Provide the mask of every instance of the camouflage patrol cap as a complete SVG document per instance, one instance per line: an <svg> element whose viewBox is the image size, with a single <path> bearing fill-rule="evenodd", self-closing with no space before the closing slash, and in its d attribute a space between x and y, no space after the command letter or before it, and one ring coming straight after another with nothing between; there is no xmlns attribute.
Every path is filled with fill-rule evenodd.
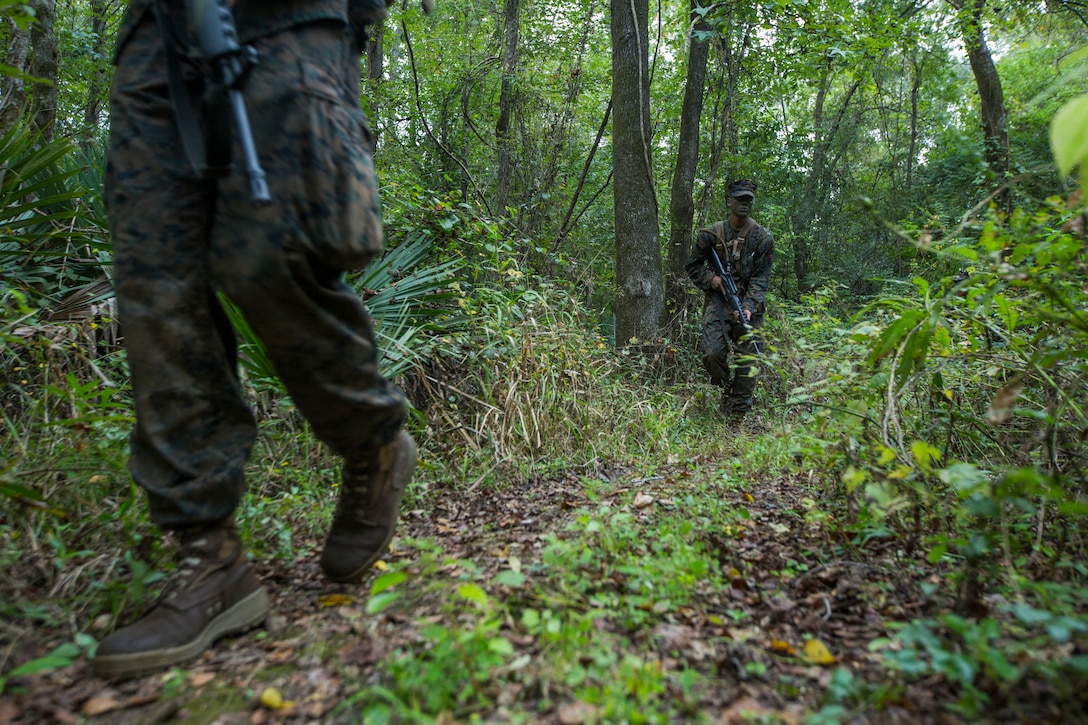
<svg viewBox="0 0 1088 725"><path fill-rule="evenodd" d="M736 197L749 195L754 196L757 188L757 186L753 181L746 179L732 181L728 187L730 197Z"/></svg>

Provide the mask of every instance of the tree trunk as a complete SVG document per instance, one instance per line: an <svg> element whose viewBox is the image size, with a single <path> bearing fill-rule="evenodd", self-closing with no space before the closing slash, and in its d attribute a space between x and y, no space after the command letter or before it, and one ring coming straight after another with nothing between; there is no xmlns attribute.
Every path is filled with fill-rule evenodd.
<svg viewBox="0 0 1088 725"><path fill-rule="evenodd" d="M904 211L909 211L909 205L911 200L913 180L913 172L918 136L918 118L919 110L918 97L922 72L922 63L915 54L912 58L911 112L910 121L910 135L905 174L904 196L908 206Z"/></svg>
<svg viewBox="0 0 1088 725"><path fill-rule="evenodd" d="M31 5L35 13L35 21L31 28L32 54L28 72L42 81L33 83L31 104L32 122L46 143L52 139L56 122L58 95L58 76L57 45L54 30L55 0L33 0Z"/></svg>
<svg viewBox="0 0 1088 725"><path fill-rule="evenodd" d="M731 18L727 26L727 34L720 38L722 74L724 81L724 90L722 94L722 101L718 109L719 128L711 147L710 164L700 196L699 207L699 226L705 226L714 184L720 170L723 153L733 156L736 152L737 140L733 101L745 58L750 45L752 26L749 22L744 24L740 46L734 50L732 40L733 34Z"/></svg>
<svg viewBox="0 0 1088 725"><path fill-rule="evenodd" d="M109 54L107 33L111 4L111 0L91 0L90 8L91 31L93 38L93 53L96 65L93 73L89 79L83 115L83 129L79 135L81 145L85 145L97 135L103 109L108 101L109 85Z"/></svg>
<svg viewBox="0 0 1088 725"><path fill-rule="evenodd" d="M371 91L368 95L370 107L370 117L372 134L371 143L372 154L376 157L378 149L380 130L379 116L380 110L380 103L374 90L381 81L384 75L384 23L378 22L371 30L371 34L367 47L367 77Z"/></svg>
<svg viewBox="0 0 1088 725"><path fill-rule="evenodd" d="M1001 81L986 41L982 20L986 0L974 0L969 18L962 20L962 37L979 93L985 148L985 159L998 184L1003 183L1005 174L1009 169L1009 145L1006 112ZM1010 196L1007 191L1001 194L997 201L999 207L1009 211Z"/></svg>
<svg viewBox="0 0 1088 725"><path fill-rule="evenodd" d="M809 269L811 258L812 238L823 184L828 168L834 168L835 160L828 167L828 152L842 122L854 94L860 86L860 80L855 80L845 94L834 121L824 129L824 106L831 81L831 74L829 68L824 68L818 87L813 118L813 146L812 161L802 197L793 220L793 230L794 270L798 293L803 294L809 290Z"/></svg>
<svg viewBox="0 0 1088 725"><path fill-rule="evenodd" d="M582 32L569 73L561 111L555 115L555 121L546 135L548 141L544 146L547 150L542 172L539 178L539 197L555 196L554 189L565 164L572 130L576 117L576 103L584 86L582 68L590 35L596 26L595 19L597 0L589 0ZM520 214L516 226L524 231L527 236L535 236L539 231L543 231L552 211L559 207L555 204L532 204L523 206L527 211L525 222ZM559 236L565 234L564 227L569 215L560 227Z"/></svg>
<svg viewBox="0 0 1088 725"><path fill-rule="evenodd" d="M693 33L691 37L684 95L682 105L677 157L672 183L670 201L671 225L668 258L668 270L672 276L681 279L686 278L684 265L689 254L694 214L693 186L699 151L699 132L703 106L704 85L709 44L708 40L701 40ZM697 0L691 0L691 17L694 22L693 27L695 32L708 30L702 16L695 12L699 5Z"/></svg>
<svg viewBox="0 0 1088 725"><path fill-rule="evenodd" d="M644 343L656 337L663 306L663 289L660 254L658 246L657 206L652 176L650 134L648 54L648 0L611 0L613 135L613 181L616 246L616 283L618 288L615 309L617 346L624 346L634 339Z"/></svg>
<svg viewBox="0 0 1088 725"><path fill-rule="evenodd" d="M519 35L519 22L520 0L504 0L504 24L501 90L499 104L499 114L495 128L497 151L497 175L495 207L500 215L505 214L511 180L513 173L511 119L514 109L517 80L517 55Z"/></svg>
<svg viewBox="0 0 1088 725"><path fill-rule="evenodd" d="M25 82L21 75L5 74L0 81L0 136L5 135L19 122L26 102ZM4 64L20 73L25 73L30 44L30 32L19 28L15 23L11 22L10 41Z"/></svg>

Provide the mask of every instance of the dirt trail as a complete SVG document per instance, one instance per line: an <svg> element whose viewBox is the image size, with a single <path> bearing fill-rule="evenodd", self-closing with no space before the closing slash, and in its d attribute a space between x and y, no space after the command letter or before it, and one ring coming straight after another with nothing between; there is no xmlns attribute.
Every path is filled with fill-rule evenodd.
<svg viewBox="0 0 1088 725"><path fill-rule="evenodd" d="M927 607L917 572L869 548L864 561L835 558L836 544L805 511L820 506L800 483L783 480L761 484L757 490L727 494L752 515L740 530L708 536L707 544L730 579L732 587L671 613L646 635L656 644L663 669L693 668L711 676L715 685L701 696L700 709L718 723L747 722L745 712L763 716L770 722L801 723L830 683L833 668L822 652L803 649L806 642L818 641L837 664L878 682L881 678L880 655L869 652L868 643L887 634L886 623L919 617ZM264 629L223 641L184 671L113 684L92 677L88 662L14 681L0 701L0 724L100 722L105 723L269 723L338 722L333 709L365 682L376 682L376 665L393 649L416 639L421 622L441 621L440 602L423 601L410 613L365 614L369 581L354 587L333 586L322 580L313 553L290 567L260 565L260 574L274 596L274 613ZM577 511L591 505L581 479L538 480L499 491L482 490L439 496L430 511L407 511L388 563L416 555L397 543L430 538L442 546L446 557L474 561L488 580L512 554L531 567L549 534L560 535ZM936 680L899 691L881 710L853 722L920 723L956 722L940 706L952 694ZM652 518L655 506L668 504L678 492L676 480L666 476L636 483L639 492L654 500L637 514ZM619 469L593 472L607 482L606 500L630 500L631 476ZM538 716L538 723L578 723L578 709L557 707ZM254 696L269 686L293 705L276 712L260 705ZM530 638L518 644L532 651Z"/></svg>

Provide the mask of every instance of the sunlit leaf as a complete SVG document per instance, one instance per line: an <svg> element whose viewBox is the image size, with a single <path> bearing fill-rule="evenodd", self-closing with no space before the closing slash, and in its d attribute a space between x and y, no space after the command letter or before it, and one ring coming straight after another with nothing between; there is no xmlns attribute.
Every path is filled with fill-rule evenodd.
<svg viewBox="0 0 1088 725"><path fill-rule="evenodd" d="M321 595L318 600L319 607L335 607L348 605L356 601L351 595L340 593Z"/></svg>
<svg viewBox="0 0 1088 725"><path fill-rule="evenodd" d="M1067 103L1054 117L1050 126L1050 139L1052 151L1060 174L1067 175L1077 166L1084 163L1088 156L1088 96L1082 96Z"/></svg>
<svg viewBox="0 0 1088 725"><path fill-rule="evenodd" d="M811 639L805 643L804 652L806 659L815 664L822 665L826 665L835 664L838 660L830 652L826 646L819 639Z"/></svg>
<svg viewBox="0 0 1088 725"><path fill-rule="evenodd" d="M494 637L488 641L488 649L491 651L501 655L509 655L513 653L514 649L510 641L505 638L506 637Z"/></svg>
<svg viewBox="0 0 1088 725"><path fill-rule="evenodd" d="M480 605L486 605L488 601L488 596L484 590L476 584L466 583L459 586L457 591L459 596L467 600Z"/></svg>
<svg viewBox="0 0 1088 725"><path fill-rule="evenodd" d="M367 602L365 610L367 614L375 614L379 613L391 605L395 601L400 598L401 594L400 592L387 591L371 597Z"/></svg>
<svg viewBox="0 0 1088 725"><path fill-rule="evenodd" d="M846 466L846 470L842 471L842 482L846 489L846 493L853 493L855 489L863 483L868 480L869 476L866 471L850 466Z"/></svg>
<svg viewBox="0 0 1088 725"><path fill-rule="evenodd" d="M275 687L266 687L261 693L259 700L264 707L271 710L279 710L285 708L285 702L281 693Z"/></svg>
<svg viewBox="0 0 1088 725"><path fill-rule="evenodd" d="M923 441L917 441L911 445L911 452L914 459L918 466L925 472L931 472L934 463L938 462L942 456L941 452L936 448Z"/></svg>
<svg viewBox="0 0 1088 725"><path fill-rule="evenodd" d="M376 595L381 593L402 582L408 578L406 573L402 572L391 572L378 577L371 587L371 595Z"/></svg>

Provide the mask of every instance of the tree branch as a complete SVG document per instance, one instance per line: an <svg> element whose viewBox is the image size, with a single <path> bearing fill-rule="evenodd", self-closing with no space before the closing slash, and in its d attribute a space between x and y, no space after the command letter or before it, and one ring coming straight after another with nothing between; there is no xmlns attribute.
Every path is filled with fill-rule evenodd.
<svg viewBox="0 0 1088 725"><path fill-rule="evenodd" d="M420 102L420 90L413 49L406 23L402 19L401 24L409 57L414 86L414 99L417 111L425 131L434 144L439 148L452 160L457 163L477 194L488 213L490 217L494 216L486 197L477 184L464 162L450 151L433 133L427 121Z"/></svg>

